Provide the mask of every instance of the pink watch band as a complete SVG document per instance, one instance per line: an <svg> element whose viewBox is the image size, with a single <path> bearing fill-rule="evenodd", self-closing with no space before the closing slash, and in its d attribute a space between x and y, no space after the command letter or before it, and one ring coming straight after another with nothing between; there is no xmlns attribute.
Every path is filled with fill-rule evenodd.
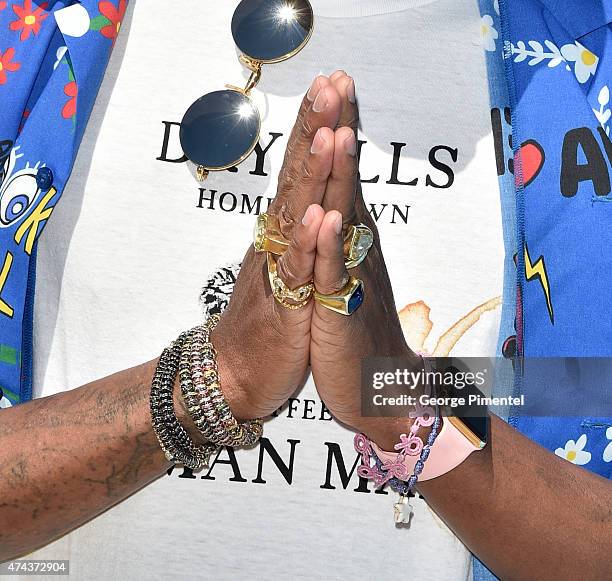
<svg viewBox="0 0 612 581"><path fill-rule="evenodd" d="M429 480L445 474L460 465L472 452L480 450L482 446L473 444L455 425L457 418L444 417L441 431L432 447L427 461L419 478L420 481ZM398 456L397 452L388 452L380 449L376 444L372 443L372 448L383 464L392 463ZM408 473L412 473L419 457L407 455L404 460L404 465L408 468Z"/></svg>

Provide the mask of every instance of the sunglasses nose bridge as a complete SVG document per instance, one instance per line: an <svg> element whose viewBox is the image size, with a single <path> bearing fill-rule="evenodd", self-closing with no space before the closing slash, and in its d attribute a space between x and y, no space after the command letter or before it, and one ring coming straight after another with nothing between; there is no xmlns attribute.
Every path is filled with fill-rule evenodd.
<svg viewBox="0 0 612 581"><path fill-rule="evenodd" d="M239 57L240 62L247 68L251 71L250 76L243 91L246 96L248 96L251 90L256 87L260 80L261 76L262 67L262 63L243 54L242 53Z"/></svg>
<svg viewBox="0 0 612 581"><path fill-rule="evenodd" d="M256 87L261 77L261 70L254 72L252 72L244 88L241 88L234 85L228 84L225 85L226 88L231 90L236 91L246 96L250 96L250 92Z"/></svg>
<svg viewBox="0 0 612 581"><path fill-rule="evenodd" d="M252 72L248 80L244 90L246 95L249 95L250 91L255 88L260 80L261 76L261 66L259 70Z"/></svg>

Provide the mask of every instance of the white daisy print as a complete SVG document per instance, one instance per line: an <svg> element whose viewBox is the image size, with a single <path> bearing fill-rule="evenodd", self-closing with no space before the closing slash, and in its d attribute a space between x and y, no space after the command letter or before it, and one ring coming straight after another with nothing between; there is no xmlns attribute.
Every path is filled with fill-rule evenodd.
<svg viewBox="0 0 612 581"><path fill-rule="evenodd" d="M604 451L603 456L603 460L606 462L612 462L612 441L607 445L607 446ZM606 435L608 439L612 440L612 430L612 426L607 428Z"/></svg>
<svg viewBox="0 0 612 581"><path fill-rule="evenodd" d="M4 395L4 394L0 388L0 409L11 407L11 402Z"/></svg>
<svg viewBox="0 0 612 581"><path fill-rule="evenodd" d="M573 44L567 44L561 47L561 53L565 60L574 64L574 72L577 79L581 84L586 83L591 76L595 74L599 61L597 56L577 41Z"/></svg>
<svg viewBox="0 0 612 581"><path fill-rule="evenodd" d="M558 448L555 450L555 454L563 458L576 465L584 465L591 461L591 453L583 451L587 442L587 438L586 434L582 434L576 443L574 440L568 440L564 448Z"/></svg>
<svg viewBox="0 0 612 581"><path fill-rule="evenodd" d="M494 0L494 8L497 14L500 15L499 0Z"/></svg>
<svg viewBox="0 0 612 581"><path fill-rule="evenodd" d="M499 34L492 24L494 24L493 19L490 15L485 15L481 18L480 27L480 33L483 46L486 51L493 52L496 50L496 45L495 41L499 38Z"/></svg>

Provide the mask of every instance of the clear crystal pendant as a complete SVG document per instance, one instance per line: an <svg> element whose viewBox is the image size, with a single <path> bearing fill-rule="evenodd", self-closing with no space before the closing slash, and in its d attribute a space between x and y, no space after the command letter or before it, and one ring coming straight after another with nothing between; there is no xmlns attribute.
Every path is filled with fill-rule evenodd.
<svg viewBox="0 0 612 581"><path fill-rule="evenodd" d="M409 524L411 517L413 513L413 506L411 505L409 496L405 495L401 495L398 501L394 505L394 520L396 524Z"/></svg>

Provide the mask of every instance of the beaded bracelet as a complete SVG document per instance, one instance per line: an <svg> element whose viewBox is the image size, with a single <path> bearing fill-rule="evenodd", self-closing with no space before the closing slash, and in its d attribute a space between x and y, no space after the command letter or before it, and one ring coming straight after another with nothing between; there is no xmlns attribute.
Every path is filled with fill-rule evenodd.
<svg viewBox="0 0 612 581"><path fill-rule="evenodd" d="M220 319L220 315L213 315L202 325L195 328L188 332L186 340L181 350L180 373L181 391L189 413L194 422L204 437L217 445L236 446L252 446L259 440L263 431L262 421L258 419L239 423L232 413L223 395L221 388L216 360L216 352L210 340L210 334Z"/></svg>
<svg viewBox="0 0 612 581"><path fill-rule="evenodd" d="M259 419L239 423L232 413L221 389L216 361L216 352L210 340L210 334L220 319L220 315L213 315L202 325L181 334L162 354L159 360L152 383L150 399L150 406L153 429L168 461L182 464L192 469L199 469L207 465L211 455L220 446L251 446L259 440L263 431L263 422ZM177 374L188 413L206 442L203 446L195 444L178 420L174 411L173 390Z"/></svg>
<svg viewBox="0 0 612 581"><path fill-rule="evenodd" d="M181 351L180 376L181 391L188 411L202 435L208 440L221 440L223 434L213 428L218 425L219 419L217 411L222 394L210 392L206 387L206 383L217 379L214 348L209 343L209 330L204 326L199 326L188 332L188 341ZM222 441L218 443L226 443Z"/></svg>
<svg viewBox="0 0 612 581"><path fill-rule="evenodd" d="M150 397L150 410L153 429L160 445L167 459L172 462L182 464L192 469L199 469L207 465L210 457L217 447L210 444L199 445L195 444L178 420L174 411L173 394L174 385L177 372L181 346L186 337L183 333L178 339L165 349L160 357L152 382Z"/></svg>

